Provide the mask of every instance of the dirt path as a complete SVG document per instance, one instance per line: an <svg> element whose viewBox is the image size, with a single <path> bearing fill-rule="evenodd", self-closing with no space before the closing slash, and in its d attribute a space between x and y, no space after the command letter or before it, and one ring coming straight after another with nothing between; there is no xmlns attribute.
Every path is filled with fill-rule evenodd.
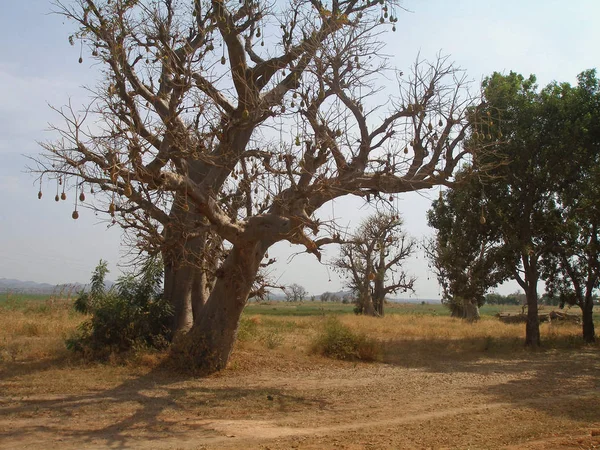
<svg viewBox="0 0 600 450"><path fill-rule="evenodd" d="M201 379L179 377L160 368L135 373L130 369L106 366L80 367L41 365L0 366L0 448L61 449L131 448L142 449L301 448L492 448L563 449L600 448L600 355L595 351L532 354L518 360L437 361L424 364L364 364L342 363L274 351L263 354L238 352L232 368L217 376Z"/></svg>

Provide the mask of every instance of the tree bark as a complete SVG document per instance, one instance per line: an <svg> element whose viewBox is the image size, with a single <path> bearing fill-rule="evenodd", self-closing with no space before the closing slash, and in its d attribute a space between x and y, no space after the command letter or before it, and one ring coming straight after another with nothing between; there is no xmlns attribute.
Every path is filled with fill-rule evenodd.
<svg viewBox="0 0 600 450"><path fill-rule="evenodd" d="M531 347L538 347L541 345L538 310L537 285L537 279L534 281L529 281L526 291L527 306L528 310L527 313L526 332L525 345Z"/></svg>
<svg viewBox="0 0 600 450"><path fill-rule="evenodd" d="M385 292L384 281L381 277L377 277L374 282L374 293L373 297L374 311L376 316L383 317L384 315L384 308Z"/></svg>
<svg viewBox="0 0 600 450"><path fill-rule="evenodd" d="M262 259L269 245L259 242L250 244L235 245L230 251L222 266L218 269L216 282L207 301L189 333L179 342L175 344L173 351L175 356L180 359L180 364L185 364L191 369L204 373L209 373L223 369L228 361L235 342L240 317L246 303Z"/></svg>
<svg viewBox="0 0 600 450"><path fill-rule="evenodd" d="M595 330L593 318L593 302L592 298L586 298L584 305L582 309L582 326L583 338L584 342L589 343L595 343Z"/></svg>
<svg viewBox="0 0 600 450"><path fill-rule="evenodd" d="M192 304L192 299L194 295L194 268L187 266L178 266L172 263L165 263L164 286L164 295L171 305L173 311L173 315L171 323L171 331L173 335L189 329L193 323Z"/></svg>
<svg viewBox="0 0 600 450"><path fill-rule="evenodd" d="M371 316L375 316L375 310L372 297L369 293L364 293L359 296L360 307L361 305L362 309L362 314L364 315Z"/></svg>
<svg viewBox="0 0 600 450"><path fill-rule="evenodd" d="M469 322L474 322L480 320L480 314L478 305L477 300L471 299L473 300L465 300L463 304L463 318Z"/></svg>

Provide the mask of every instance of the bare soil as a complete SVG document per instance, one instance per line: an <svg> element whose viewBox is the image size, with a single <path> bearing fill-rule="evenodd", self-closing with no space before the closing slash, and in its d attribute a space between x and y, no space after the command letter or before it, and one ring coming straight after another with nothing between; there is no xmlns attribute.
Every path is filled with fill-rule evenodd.
<svg viewBox="0 0 600 450"><path fill-rule="evenodd" d="M510 357L486 357L479 354L430 358L408 352L390 351L383 362L371 364L333 361L286 348L270 349L251 344L238 347L227 371L202 379L178 374L151 361L125 366L72 363L69 358L0 362L0 448L55 449L223 449L240 448L249 449L330 448L355 449L399 448L514 449L600 449L600 355L597 347L571 351L557 350L521 353Z"/></svg>

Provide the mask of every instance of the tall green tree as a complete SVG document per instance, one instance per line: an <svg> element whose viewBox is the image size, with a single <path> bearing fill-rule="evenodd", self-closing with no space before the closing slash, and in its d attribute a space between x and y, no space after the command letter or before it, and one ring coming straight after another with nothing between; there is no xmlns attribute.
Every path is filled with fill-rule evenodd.
<svg viewBox="0 0 600 450"><path fill-rule="evenodd" d="M456 247L464 246L471 251L470 258L461 264L459 258L447 257L458 266L453 269L458 274L474 259L474 244L467 245L469 238L479 245L495 247L502 250L488 253L490 260L486 262L488 272L498 268L497 278L489 280L489 287L505 278L512 278L518 282L527 297L526 345L540 346L537 285L541 278L540 261L546 251L544 238L552 227L550 210L554 200L556 172L549 170L550 140L545 134L545 125L542 115L542 104L534 75L527 78L512 72L507 75L495 73L483 81L484 107L474 112L469 144L482 146L488 149L473 159L466 182L458 183L448 196L454 200L447 205L457 210L453 212L454 221L449 229L455 230L454 242ZM466 285L465 278L476 285L486 285L469 273L461 279L454 275L456 285ZM432 226L444 228L433 219Z"/></svg>
<svg viewBox="0 0 600 450"><path fill-rule="evenodd" d="M453 282L448 297L458 296L459 288L479 283L473 272L464 272L465 262L475 263L475 254L472 250L468 258L461 257L461 248L468 248L469 240L501 249L497 253L490 252L486 276L515 279L525 293L527 308L526 345L536 346L540 344L537 285L541 279L548 281L550 295L559 294L563 302L580 305L584 316L583 334L586 341L594 341L594 332L592 316L593 300L600 279L599 246L600 151L598 80L594 71L587 71L578 76L578 86L554 83L539 92L533 75L527 78L515 73L504 75L495 73L483 82L485 106L474 114L475 124L468 142L478 142L489 151L479 153L465 174L466 181L457 180L456 186L437 202L430 213L430 223L438 232L436 240L439 261L446 262L444 276ZM446 248L447 256L438 250ZM495 115L501 120L491 120Z"/></svg>
<svg viewBox="0 0 600 450"><path fill-rule="evenodd" d="M542 93L549 130L553 135L557 153L566 156L552 169L560 174L562 179L556 192L554 212L558 218L556 230L547 236L549 251L543 262L549 292L558 296L562 304L578 305L582 310L583 338L586 342L595 342L593 315L593 298L600 285L600 93L599 82L594 69L580 73L576 87L566 83L549 85Z"/></svg>

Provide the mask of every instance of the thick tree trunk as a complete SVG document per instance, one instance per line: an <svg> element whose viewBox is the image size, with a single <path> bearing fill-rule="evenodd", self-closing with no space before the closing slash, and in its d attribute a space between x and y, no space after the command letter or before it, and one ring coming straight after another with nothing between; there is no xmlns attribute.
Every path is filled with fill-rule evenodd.
<svg viewBox="0 0 600 450"><path fill-rule="evenodd" d="M474 322L480 320L480 314L478 305L476 300L465 300L463 304L463 316L462 318L469 322Z"/></svg>
<svg viewBox="0 0 600 450"><path fill-rule="evenodd" d="M363 294L359 297L359 301L362 308L362 314L364 315L371 316L375 316L375 310L372 297L368 292L367 294Z"/></svg>
<svg viewBox="0 0 600 450"><path fill-rule="evenodd" d="M534 282L529 282L526 290L527 308L528 308L527 313L526 332L525 345L532 347L539 347L541 344L539 324L538 309L537 286L537 280Z"/></svg>
<svg viewBox="0 0 600 450"><path fill-rule="evenodd" d="M177 267L173 264L169 263L165 263L164 288L164 295L171 305L173 312L173 317L171 323L171 331L174 335L179 332L189 329L193 321L191 303L193 280L193 273L190 267Z"/></svg>
<svg viewBox="0 0 600 450"><path fill-rule="evenodd" d="M586 298L585 301L584 306L582 309L582 324L583 338L584 342L589 343L595 342L595 330L593 318L593 302L592 298Z"/></svg>
<svg viewBox="0 0 600 450"><path fill-rule="evenodd" d="M217 280L200 315L187 335L175 345L173 352L179 364L184 364L189 368L205 373L221 370L226 366L235 342L240 316L245 306L261 261L269 245L260 242L242 246L236 245L232 248L223 264L218 270Z"/></svg>
<svg viewBox="0 0 600 450"><path fill-rule="evenodd" d="M384 281L383 279L376 278L374 285L374 293L373 297L374 311L376 316L383 317L384 315L384 302L385 298Z"/></svg>

